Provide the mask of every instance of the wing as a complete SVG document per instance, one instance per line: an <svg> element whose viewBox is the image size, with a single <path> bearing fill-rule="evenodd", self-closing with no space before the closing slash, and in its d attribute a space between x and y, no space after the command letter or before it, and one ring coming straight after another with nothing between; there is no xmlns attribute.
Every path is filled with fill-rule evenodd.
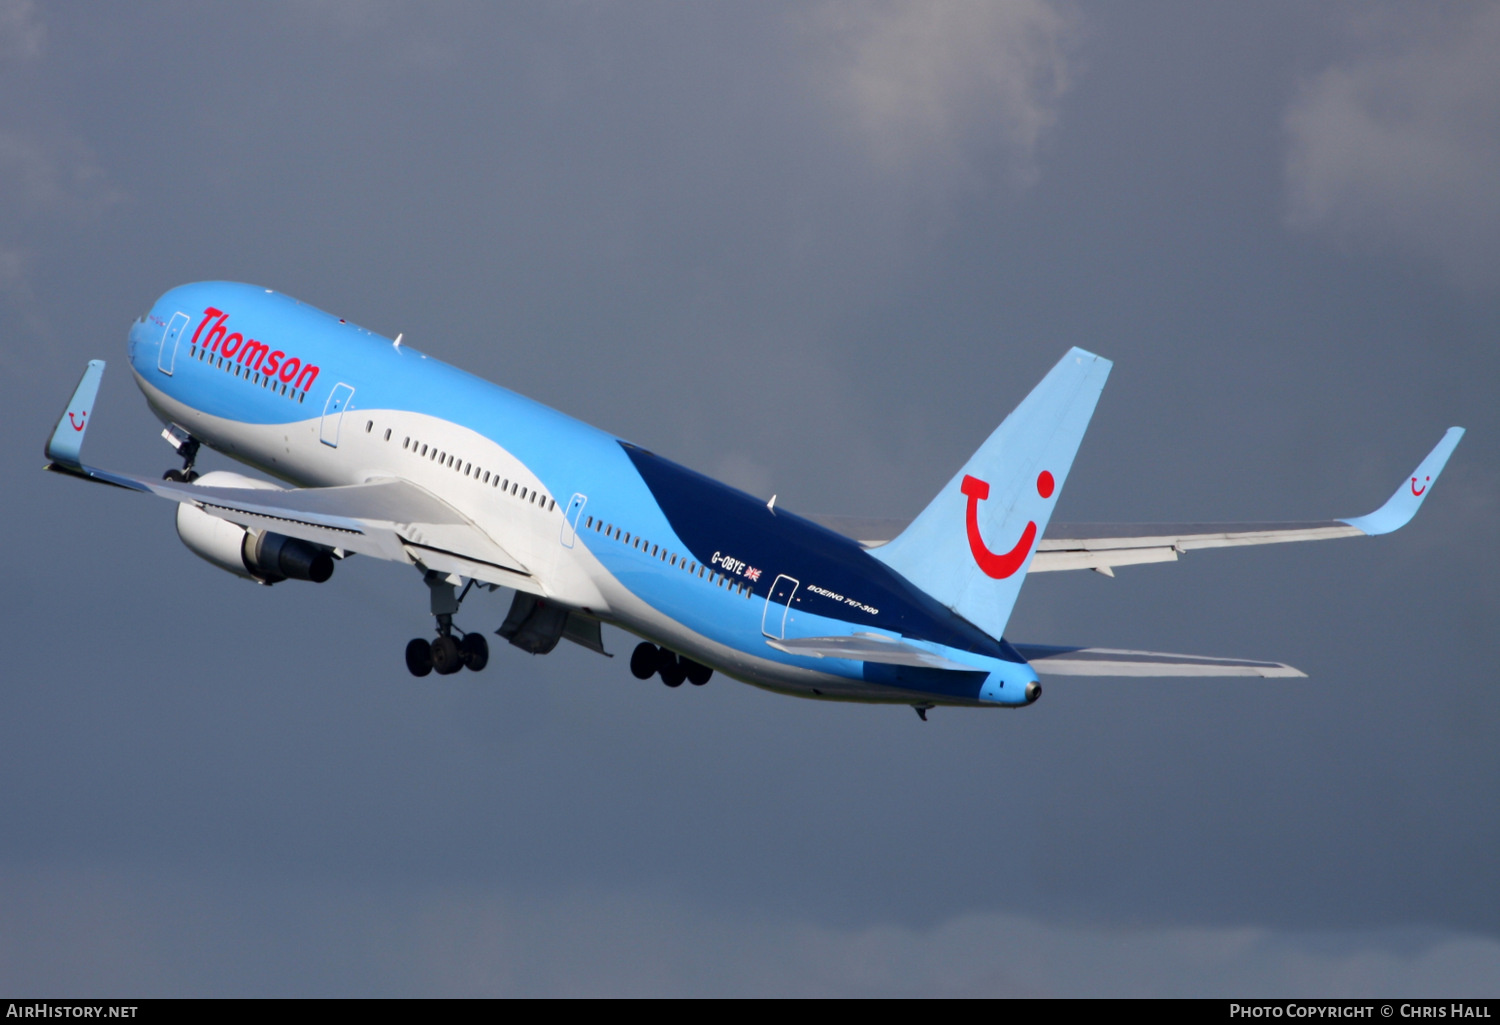
<svg viewBox="0 0 1500 1025"><path fill-rule="evenodd" d="M419 486L400 478L377 479L356 485L320 488L257 490L161 481L89 467L81 462L81 445L105 364L92 360L47 445L48 470L196 505L206 513L247 528L270 531L335 549L419 566L531 592L541 589L525 566L455 508Z"/></svg>
<svg viewBox="0 0 1500 1025"><path fill-rule="evenodd" d="M1112 576L1114 567L1176 560L1184 552L1201 549L1305 541L1384 534L1398 529L1410 521L1426 497L1465 431L1453 426L1381 508L1364 516L1323 521L1197 524L1053 524L1039 542L1028 572L1092 569ZM866 547L874 547L897 535L904 526L900 521L845 517L814 516L810 518L830 529L860 541Z"/></svg>
<svg viewBox="0 0 1500 1025"><path fill-rule="evenodd" d="M1015 649L1040 676L1185 677L1251 677L1274 678L1306 677L1301 671L1283 663L1103 648L1066 647L1014 644Z"/></svg>

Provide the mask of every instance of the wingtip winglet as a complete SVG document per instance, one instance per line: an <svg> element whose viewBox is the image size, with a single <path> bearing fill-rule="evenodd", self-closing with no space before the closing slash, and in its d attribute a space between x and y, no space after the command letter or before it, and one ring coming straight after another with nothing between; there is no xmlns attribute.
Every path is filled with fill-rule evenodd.
<svg viewBox="0 0 1500 1025"><path fill-rule="evenodd" d="M104 360L90 360L63 414L59 419L45 448L45 454L49 461L69 470L81 470L81 449L85 431L94 406L105 365Z"/></svg>
<svg viewBox="0 0 1500 1025"><path fill-rule="evenodd" d="M1417 512L1465 432L1462 427L1451 427L1416 469L1408 480L1404 480L1387 502L1375 511L1367 515L1341 520L1368 535L1378 535L1392 532L1406 525Z"/></svg>

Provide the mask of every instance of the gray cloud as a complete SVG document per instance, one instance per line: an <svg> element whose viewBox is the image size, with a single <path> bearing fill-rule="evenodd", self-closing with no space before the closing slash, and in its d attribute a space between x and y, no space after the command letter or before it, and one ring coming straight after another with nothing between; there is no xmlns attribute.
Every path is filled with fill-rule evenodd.
<svg viewBox="0 0 1500 1025"><path fill-rule="evenodd" d="M813 12L805 24L824 36L828 49L818 67L839 110L851 118L880 161L905 172L947 163L961 166L975 158L974 151L996 146L1008 154L1015 172L1025 181L1035 175L1038 144L1057 120L1059 103L1071 83L1079 20L1055 3L1039 0L994 4L970 0L886 0L875 4L828 0Z"/></svg>
<svg viewBox="0 0 1500 1025"><path fill-rule="evenodd" d="M45 43L46 33L33 0L0 0L0 59L21 62L32 60L40 56Z"/></svg>
<svg viewBox="0 0 1500 1025"><path fill-rule="evenodd" d="M1360 52L1334 63L1305 84L1286 115L1290 146L1287 162L1290 214L1295 225L1322 230L1351 243L1393 249L1443 267L1466 287L1500 287L1500 60L1500 9L1490 3L1452 7L1406 7L1358 22Z"/></svg>
<svg viewBox="0 0 1500 1025"><path fill-rule="evenodd" d="M1280 933L1254 928L1094 928L1049 924L1015 914L963 914L918 929L893 923L841 928L784 915L732 914L646 893L581 890L521 893L499 889L442 887L411 889L345 883L317 885L228 877L176 877L74 868L0 872L0 986L16 991L166 995L659 996L783 995L788 996L1354 996L1455 997L1489 995L1500 985L1500 941L1448 931Z"/></svg>
<svg viewBox="0 0 1500 1025"><path fill-rule="evenodd" d="M6 183L0 197L13 215L18 217L61 216L73 219L83 219L95 216L120 197L88 146L75 135L54 131L52 139L44 139L32 133L9 131L0 126L0 180Z"/></svg>

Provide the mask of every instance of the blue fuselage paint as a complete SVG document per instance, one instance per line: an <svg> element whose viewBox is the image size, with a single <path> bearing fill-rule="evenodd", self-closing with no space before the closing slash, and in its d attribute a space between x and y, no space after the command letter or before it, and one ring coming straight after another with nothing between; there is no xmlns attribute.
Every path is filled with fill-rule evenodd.
<svg viewBox="0 0 1500 1025"><path fill-rule="evenodd" d="M170 290L131 329L128 349L137 380L159 418L179 424L218 451L303 487L335 486L394 476L411 480L458 508L534 569L553 597L753 684L802 695L849 700L1020 705L1035 673L1006 642L991 637L923 592L855 542L554 410L282 294L243 284L207 281ZM772 647L767 640L862 634L901 638L974 671L932 670L791 654ZM563 521L581 503L575 527Z"/></svg>

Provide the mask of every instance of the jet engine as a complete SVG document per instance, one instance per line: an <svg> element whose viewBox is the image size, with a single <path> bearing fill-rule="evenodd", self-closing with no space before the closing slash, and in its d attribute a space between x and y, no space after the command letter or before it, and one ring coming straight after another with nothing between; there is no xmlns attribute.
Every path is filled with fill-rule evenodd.
<svg viewBox="0 0 1500 1025"><path fill-rule="evenodd" d="M333 553L328 548L272 532L245 528L209 514L190 503L179 503L175 526L181 540L191 551L212 564L232 573L267 585L288 579L305 580L320 583L331 578L334 565ZM281 490L277 485L226 471L214 471L197 478L193 484L212 487Z"/></svg>

